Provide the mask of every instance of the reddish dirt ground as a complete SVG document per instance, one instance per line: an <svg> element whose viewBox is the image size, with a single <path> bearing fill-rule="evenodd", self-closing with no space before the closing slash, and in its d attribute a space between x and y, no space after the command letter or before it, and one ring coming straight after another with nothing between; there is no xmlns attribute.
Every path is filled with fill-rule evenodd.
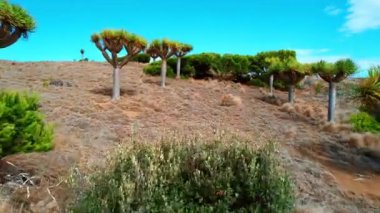
<svg viewBox="0 0 380 213"><path fill-rule="evenodd" d="M55 124L56 134L54 150L44 153L21 154L7 157L3 159L32 174L43 178L47 185L42 184L26 198L24 189L21 200L28 203L32 211L44 206L52 206L51 211L63 208L67 198L61 178L73 170L89 175L96 164L102 166L108 153L133 135L137 135L143 139L155 141L168 134L178 134L190 136L199 135L212 138L217 131L227 131L252 139L253 145L275 139L280 145L279 156L295 182L297 194L297 207L312 210L322 208L324 212L375 212L380 206L380 161L375 154L370 155L366 152L350 147L344 142L350 133L347 129L332 131L324 129L325 110L327 102L325 96L315 96L311 90L297 91L297 103L295 109L285 109L279 105L285 102L286 93L276 91L277 100L270 100L262 89L229 82L219 82L215 80L168 80L167 87L163 89L159 87L159 78L143 75L141 64L131 63L122 70L122 99L115 103L110 101L112 68L107 64L102 63L56 62L18 63L3 61L0 65L0 88L24 91L35 91L41 95L41 109L46 115L47 121ZM338 104L338 119L343 122L353 108L346 100L339 99ZM229 94L240 99L235 106L221 106L221 97ZM63 80L64 86L48 85L51 80ZM56 199L56 205L50 205Z"/></svg>

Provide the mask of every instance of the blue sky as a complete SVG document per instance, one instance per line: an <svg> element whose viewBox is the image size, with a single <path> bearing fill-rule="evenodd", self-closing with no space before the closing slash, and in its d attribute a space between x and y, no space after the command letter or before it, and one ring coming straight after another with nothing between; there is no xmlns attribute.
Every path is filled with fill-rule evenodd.
<svg viewBox="0 0 380 213"><path fill-rule="evenodd" d="M297 50L299 60L303 62L309 62L321 60L334 61L340 58L352 57L363 70L374 64L380 64L380 0L237 0L233 1L227 0L184 0L180 1L168 0L164 1L142 0L100 0L84 1L76 0L54 1L42 0L38 1L22 0L9 0L23 6L36 19L37 28L27 41L22 39L15 44L0 51L0 59L23 61L70 61L80 58L79 49L84 48L86 57L92 60L99 61L103 59L100 53L90 41L91 34L106 29L123 29L140 35L149 40L156 38L167 38L189 43L194 46L194 53L207 52L251 54L267 50L290 49Z"/></svg>

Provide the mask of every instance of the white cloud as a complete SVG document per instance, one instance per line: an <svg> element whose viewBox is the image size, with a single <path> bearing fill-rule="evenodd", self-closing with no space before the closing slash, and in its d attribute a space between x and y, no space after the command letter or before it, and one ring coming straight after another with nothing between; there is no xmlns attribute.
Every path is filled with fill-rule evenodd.
<svg viewBox="0 0 380 213"><path fill-rule="evenodd" d="M342 13L343 12L342 9L338 8L334 6L330 5L331 6L328 6L324 9L325 13L326 13L331 16L336 16Z"/></svg>
<svg viewBox="0 0 380 213"><path fill-rule="evenodd" d="M350 57L347 55L339 55L329 54L330 50L326 48L322 48L324 49L295 49L295 50L297 53L297 58L300 62L304 63L308 63L317 62L321 60L323 60L329 62L334 62L340 59Z"/></svg>
<svg viewBox="0 0 380 213"><path fill-rule="evenodd" d="M349 3L348 14L346 17L346 22L342 28L342 30L351 33L359 33L367 30L380 28L380 0L349 0L348 3Z"/></svg>
<svg viewBox="0 0 380 213"><path fill-rule="evenodd" d="M356 62L359 67L359 69L368 70L370 67L380 65L380 58L376 59L376 58L372 59L361 59L356 61Z"/></svg>

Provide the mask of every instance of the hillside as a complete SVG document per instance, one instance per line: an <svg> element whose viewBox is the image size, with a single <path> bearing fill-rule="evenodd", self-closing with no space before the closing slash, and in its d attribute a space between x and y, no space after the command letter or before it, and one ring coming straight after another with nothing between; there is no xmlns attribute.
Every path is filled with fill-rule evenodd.
<svg viewBox="0 0 380 213"><path fill-rule="evenodd" d="M196 80L168 80L166 89L159 88L159 78L144 75L142 71L143 65L135 63L130 64L122 70L122 98L117 104L110 101L112 69L110 65L102 63L54 62L20 63L0 61L0 88L24 91L34 91L40 93L42 110L46 115L47 121L55 125L56 132L55 147L53 151L46 153L21 154L7 157L3 159L17 166L19 171L24 171L41 178L39 186L27 199L24 191L20 199L30 203L37 208L46 206L52 202L52 198L57 199L58 205L62 207L67 199L61 177L67 175L68 171L75 167L80 173L89 174L95 165L102 165L107 154L132 136L154 141L168 134L178 134L189 136L211 137L218 132L226 131L259 141L276 140L281 147L279 155L285 168L289 171L297 186L297 206L326 212L375 212L375 208L380 208L380 157L375 153L368 153L349 145L348 140L351 132L347 126L326 126L323 121L326 114L327 99L324 95L315 96L312 90L297 91L297 103L295 107L281 106L286 100L286 92L275 91L278 98L271 104L263 89L227 82ZM342 122L354 108L346 100L338 99L338 117ZM3 166L0 179L4 182L8 166ZM234 100L227 100L230 93ZM45 188L56 185L58 187Z"/></svg>

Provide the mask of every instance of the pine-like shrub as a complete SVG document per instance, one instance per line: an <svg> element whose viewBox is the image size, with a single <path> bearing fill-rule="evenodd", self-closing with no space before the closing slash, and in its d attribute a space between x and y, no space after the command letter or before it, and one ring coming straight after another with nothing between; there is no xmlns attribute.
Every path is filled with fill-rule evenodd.
<svg viewBox="0 0 380 213"><path fill-rule="evenodd" d="M18 93L19 92L0 91L0 156L2 157L6 155L23 152L44 151L52 150L53 130L51 126L44 123L44 117L38 110L38 98L35 94L31 95Z"/></svg>
<svg viewBox="0 0 380 213"><path fill-rule="evenodd" d="M232 139L227 142L219 140L207 143L192 139L180 142L169 141L158 144L135 142L124 148L119 149L108 164L108 168L100 170L90 178L90 184L72 208L73 212L286 212L291 212L294 200L293 187L287 175L279 168L279 164L273 155L273 145L257 150L253 148L252 143L242 142L237 139Z"/></svg>

